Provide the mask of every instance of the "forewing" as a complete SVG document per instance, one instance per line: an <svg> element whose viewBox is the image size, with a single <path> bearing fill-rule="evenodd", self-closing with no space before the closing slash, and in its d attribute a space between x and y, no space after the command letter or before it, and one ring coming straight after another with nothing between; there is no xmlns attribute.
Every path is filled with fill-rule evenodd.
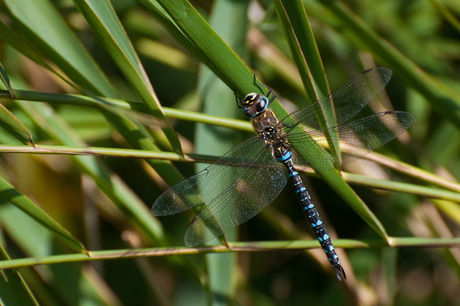
<svg viewBox="0 0 460 306"><path fill-rule="evenodd" d="M190 208L210 203L213 199L220 195L229 186L250 170L255 158L263 149L263 143L258 137L254 137L238 145L224 155L214 163L195 175L175 185L163 193L154 203L152 207L152 211L154 215L159 216L169 215L181 212Z"/></svg>
<svg viewBox="0 0 460 306"><path fill-rule="evenodd" d="M269 150L263 150L249 167L224 167L223 171L227 176L231 172L233 177L239 177L232 184L228 185L226 189L216 197L193 219L188 228L185 235L185 243L188 247L200 244L210 240L220 235L234 227L252 218L273 201L283 189L287 182L286 174L282 165L274 160Z"/></svg>
<svg viewBox="0 0 460 306"><path fill-rule="evenodd" d="M332 111L335 116L335 124L340 125L354 116L365 106L376 97L379 92L382 91L391 78L392 72L390 69L383 67L376 67L365 71L347 82L331 94L304 108L290 114L281 121L288 131L298 125L314 129L321 129L317 119Z"/></svg>
<svg viewBox="0 0 460 306"><path fill-rule="evenodd" d="M327 133L329 133L335 140L339 140L341 155L340 160L336 159L333 155L329 154L327 141L323 131L319 130L309 130L304 133L291 133L287 136L290 143L303 153L295 156L297 164L314 168L315 171L325 171L356 160L361 158L378 147L390 141L401 134L411 126L415 122L415 118L411 113L400 111L387 111L370 116L328 129ZM325 158L312 153L313 146L319 146L326 150ZM309 136L314 142L306 141Z"/></svg>

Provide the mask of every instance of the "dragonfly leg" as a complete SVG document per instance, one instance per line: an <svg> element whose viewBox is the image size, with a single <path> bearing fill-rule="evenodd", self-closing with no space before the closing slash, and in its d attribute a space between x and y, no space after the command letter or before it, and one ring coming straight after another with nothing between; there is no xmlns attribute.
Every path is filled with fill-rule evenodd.
<svg viewBox="0 0 460 306"><path fill-rule="evenodd" d="M253 74L254 78L254 84L262 86L268 90L267 94L265 95L269 100L268 104L270 104L276 97L277 96L272 93L272 89L265 85L256 81L256 76L257 75ZM270 96L270 95L272 95L271 99Z"/></svg>
<svg viewBox="0 0 460 306"><path fill-rule="evenodd" d="M234 90L231 88L233 91L236 101L237 106L240 110L242 107L242 101L240 97L238 95L236 91L237 90Z"/></svg>

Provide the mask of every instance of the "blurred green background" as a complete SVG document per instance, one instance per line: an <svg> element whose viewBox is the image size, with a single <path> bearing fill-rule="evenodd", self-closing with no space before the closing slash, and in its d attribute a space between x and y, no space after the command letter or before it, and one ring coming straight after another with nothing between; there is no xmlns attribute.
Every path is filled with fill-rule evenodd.
<svg viewBox="0 0 460 306"><path fill-rule="evenodd" d="M9 79L15 100L6 89L1 91L1 103L7 110L1 112L0 212L2 269L0 280L0 298L3 305L377 305L460 305L460 254L459 250L460 222L460 158L460 2L453 0L258 1L202 0L194 1L144 0L0 0L0 47L1 76ZM304 173L303 178L329 229L338 251L349 280L339 283L315 238L311 250L277 250L268 246L259 252L247 252L251 243L238 244L247 251L208 255L144 256L122 259L131 249L148 248L153 252L172 245L183 251L183 235L194 213L190 211L170 217L155 218L149 210L160 193L208 164L181 161L178 152L197 154L190 156L201 162L223 154L240 142L255 135L235 104L233 89L241 96L257 89L252 82L252 71L277 94L279 103L272 106L280 117L315 100L314 86L320 98L362 71L375 65L393 69L393 77L383 94L361 113L365 115L390 109L410 111L418 120L403 136L380 148L377 162L359 161L345 166L341 175L354 188L349 190L337 172L322 174ZM290 185L267 209L226 236L228 241L302 241L314 238ZM86 262L88 253L106 258ZM28 267L42 259L46 265ZM29 132L36 148L29 141Z"/></svg>

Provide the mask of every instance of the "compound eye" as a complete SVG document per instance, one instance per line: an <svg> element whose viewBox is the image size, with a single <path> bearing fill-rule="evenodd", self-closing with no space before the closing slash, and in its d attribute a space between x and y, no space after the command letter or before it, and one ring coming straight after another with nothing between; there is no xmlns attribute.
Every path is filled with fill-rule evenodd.
<svg viewBox="0 0 460 306"><path fill-rule="evenodd" d="M247 95L246 96L244 99L244 103L242 103L246 106L251 106L255 103L257 96L257 94L255 93L251 93Z"/></svg>
<svg viewBox="0 0 460 306"><path fill-rule="evenodd" d="M256 105L255 108L258 114L259 113L265 111L268 105L268 99L264 96L260 96L259 100Z"/></svg>

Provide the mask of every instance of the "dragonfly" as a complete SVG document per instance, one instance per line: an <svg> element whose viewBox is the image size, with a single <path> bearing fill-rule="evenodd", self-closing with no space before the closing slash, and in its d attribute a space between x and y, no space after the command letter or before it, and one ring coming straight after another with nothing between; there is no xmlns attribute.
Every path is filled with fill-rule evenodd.
<svg viewBox="0 0 460 306"><path fill-rule="evenodd" d="M220 235L255 216L278 196L290 180L308 220L338 279L346 279L346 274L341 265L325 226L294 165L310 167L317 171L329 170L358 159L403 133L416 121L412 114L402 111L386 111L346 123L382 91L392 75L392 71L384 67L377 67L366 70L347 82L331 94L306 107L300 109L279 120L268 107L276 98L271 89L257 81L254 75L254 83L267 89L267 94L249 93L243 100L235 93L236 103L246 117L251 118L256 136L241 143L208 167L164 192L152 205L152 213L157 216L172 215L203 204L202 209L191 221L185 233L184 242L189 247L204 243ZM328 113L333 114L332 126L328 127L327 120L317 120ZM338 143L340 148L345 148L338 154L334 147L334 143ZM317 154L319 149L324 154Z"/></svg>

